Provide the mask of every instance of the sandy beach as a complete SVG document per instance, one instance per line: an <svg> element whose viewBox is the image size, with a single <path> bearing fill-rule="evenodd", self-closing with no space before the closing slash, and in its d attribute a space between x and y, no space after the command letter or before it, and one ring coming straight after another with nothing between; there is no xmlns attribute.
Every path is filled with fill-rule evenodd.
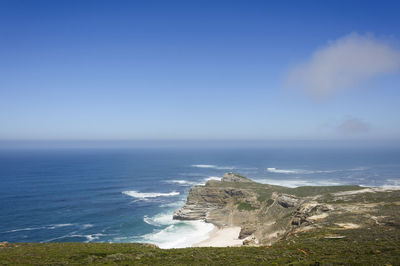
<svg viewBox="0 0 400 266"><path fill-rule="evenodd" d="M225 227L221 228L216 228L212 230L209 234L209 238L205 240L193 245L193 247L220 247L237 246L241 246L243 241L243 240L238 239L241 228L239 227Z"/></svg>

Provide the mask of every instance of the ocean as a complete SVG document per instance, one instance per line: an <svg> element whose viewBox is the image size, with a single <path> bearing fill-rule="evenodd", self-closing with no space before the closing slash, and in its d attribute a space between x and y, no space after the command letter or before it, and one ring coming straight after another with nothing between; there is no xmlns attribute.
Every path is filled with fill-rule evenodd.
<svg viewBox="0 0 400 266"><path fill-rule="evenodd" d="M143 242L156 244L163 248L175 248L186 247L205 239L214 226L200 221L172 221L172 213L184 204L190 187L197 184L203 184L210 179L218 179L226 172L237 172L259 182L293 187L313 185L336 185L353 184L367 186L400 186L400 148L278 148L150 148L114 149L110 148L74 149L0 149L0 241L17 242Z"/></svg>

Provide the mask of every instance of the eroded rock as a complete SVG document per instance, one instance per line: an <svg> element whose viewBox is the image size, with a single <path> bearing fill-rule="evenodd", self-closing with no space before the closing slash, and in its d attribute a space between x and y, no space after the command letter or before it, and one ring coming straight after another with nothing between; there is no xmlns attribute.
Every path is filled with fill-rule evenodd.
<svg viewBox="0 0 400 266"><path fill-rule="evenodd" d="M190 189L186 204L180 209L175 212L173 218L181 220L203 220L220 227L241 227L239 237L245 245L269 245L293 233L332 227L332 223L352 223L354 216L381 217L390 216L394 213L387 210L383 213L379 212L378 206L384 206L374 201L386 199L385 195L377 193L368 193L360 187L361 192L354 194L353 202L350 204L346 202L337 202L336 196L332 196L332 191L339 194L338 187L308 187L299 191L295 188L288 188L277 186L261 184L254 182L249 179L234 173L226 173L220 181L214 180L209 182L204 186L195 186ZM374 220L374 225L395 227L399 225L394 218L383 218L378 221ZM391 195L394 208L399 201L396 196L400 191L393 191ZM356 186L342 186L343 190L357 189ZM353 227L348 230L358 230ZM375 196L366 197L367 194ZM366 220L371 224L371 219Z"/></svg>
<svg viewBox="0 0 400 266"><path fill-rule="evenodd" d="M299 203L299 199L293 196L289 195L281 195L277 197L278 204L285 208L294 207L298 205Z"/></svg>
<svg viewBox="0 0 400 266"><path fill-rule="evenodd" d="M222 178L221 181L224 182L253 182L253 181L247 178L236 173L231 172L229 173L225 173Z"/></svg>

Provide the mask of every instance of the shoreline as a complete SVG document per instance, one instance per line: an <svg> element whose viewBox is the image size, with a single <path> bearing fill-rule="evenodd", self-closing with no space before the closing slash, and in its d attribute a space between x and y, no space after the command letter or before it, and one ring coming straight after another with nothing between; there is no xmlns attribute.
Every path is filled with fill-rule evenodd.
<svg viewBox="0 0 400 266"><path fill-rule="evenodd" d="M242 246L244 241L238 238L241 230L241 227L236 226L220 227L215 226L213 230L209 232L209 237L206 239L197 243L192 245L191 247L235 247Z"/></svg>

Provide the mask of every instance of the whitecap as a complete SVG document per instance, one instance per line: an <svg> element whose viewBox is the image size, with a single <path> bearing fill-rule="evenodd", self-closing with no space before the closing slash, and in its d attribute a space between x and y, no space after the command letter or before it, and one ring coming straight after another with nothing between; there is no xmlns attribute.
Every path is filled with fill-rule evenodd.
<svg viewBox="0 0 400 266"><path fill-rule="evenodd" d="M99 239L102 236L106 236L106 235L101 233L89 234L83 235L85 234L77 234L74 232L72 232L72 233L58 237L49 239L44 241L40 241L43 243L51 242L55 240L58 240L68 238L86 238L86 243L95 240Z"/></svg>
<svg viewBox="0 0 400 266"><path fill-rule="evenodd" d="M84 237L88 240L84 242L91 242L91 241L99 239L102 236L106 236L105 234L97 233L96 234L80 235L75 235L79 237L80 236Z"/></svg>
<svg viewBox="0 0 400 266"><path fill-rule="evenodd" d="M81 229L85 229L90 228L94 226L93 224L84 224L80 226L83 228Z"/></svg>
<svg viewBox="0 0 400 266"><path fill-rule="evenodd" d="M400 178L398 179L393 178L391 179L386 179L385 184L382 185L382 187L400 187Z"/></svg>
<svg viewBox="0 0 400 266"><path fill-rule="evenodd" d="M195 164L193 165L192 166L192 167L201 168L208 168L222 170L229 170L236 169L236 167L232 166L219 166L215 165L201 164Z"/></svg>
<svg viewBox="0 0 400 266"><path fill-rule="evenodd" d="M5 231L5 233L17 232L21 231L25 231L38 230L46 228L44 227L25 227L27 228L12 229L14 230Z"/></svg>
<svg viewBox="0 0 400 266"><path fill-rule="evenodd" d="M198 164L194 165L192 165L192 167L203 168L215 168L218 166L212 165Z"/></svg>
<svg viewBox="0 0 400 266"><path fill-rule="evenodd" d="M177 223L180 221L174 220L173 219L173 215L170 213L161 213L151 217L145 215L143 219L145 223L155 226L169 225Z"/></svg>
<svg viewBox="0 0 400 266"><path fill-rule="evenodd" d="M122 193L127 195L133 197L144 200L148 198L165 197L167 197L176 196L180 194L179 192L173 191L169 193L144 193L136 191L123 191Z"/></svg>
<svg viewBox="0 0 400 266"><path fill-rule="evenodd" d="M267 171L271 173L288 174L307 174L326 173L333 173L341 170L313 170L295 169L279 169L272 167L269 168L267 168Z"/></svg>
<svg viewBox="0 0 400 266"><path fill-rule="evenodd" d="M210 176L206 178L205 177L205 182L209 181L210 180L215 180L220 181L221 179L221 177L215 176Z"/></svg>
<svg viewBox="0 0 400 266"><path fill-rule="evenodd" d="M62 227L74 226L72 225L74 224L68 223L64 224L56 224L48 226L46 229L54 229Z"/></svg>
<svg viewBox="0 0 400 266"><path fill-rule="evenodd" d="M294 180L287 180L267 179L255 179L254 181L264 184L276 185L281 186L295 188L293 187L308 186L329 186L344 185L342 184L334 181L326 180L302 180L298 179Z"/></svg>
<svg viewBox="0 0 400 266"><path fill-rule="evenodd" d="M267 167L267 172L273 173L288 174L309 174L328 173L333 173L347 171L364 171L370 169L367 167L358 167L349 169L333 170L315 170L295 169L278 169L274 167L269 167L268 169Z"/></svg>
<svg viewBox="0 0 400 266"><path fill-rule="evenodd" d="M86 238L86 241L83 242L91 242L91 241L99 239L102 236L107 236L104 234L100 233L96 233L94 234L85 234L87 235L81 234L70 234L63 237L64 238L71 238L75 237L82 238Z"/></svg>
<svg viewBox="0 0 400 266"><path fill-rule="evenodd" d="M171 180L165 181L169 183L175 183L184 186L202 185L205 185L206 182L210 180L216 180L220 181L221 179L221 177L215 176L210 176L206 178L204 178L200 181L194 182L195 181L179 180Z"/></svg>
<svg viewBox="0 0 400 266"><path fill-rule="evenodd" d="M198 183L196 184L199 185L205 185L208 181L213 180L221 181L221 177L215 176L210 176L206 178L205 178L201 181Z"/></svg>
<svg viewBox="0 0 400 266"><path fill-rule="evenodd" d="M164 182L169 183L178 184L184 186L194 185L198 183L190 181L184 180L168 180Z"/></svg>
<svg viewBox="0 0 400 266"><path fill-rule="evenodd" d="M72 226L75 224L66 223L68 224L56 224L48 225L37 227L32 227L20 228L7 231L4 232L6 233L10 233L24 231L42 230L50 230L62 227Z"/></svg>
<svg viewBox="0 0 400 266"><path fill-rule="evenodd" d="M267 171L273 173L277 173L292 174L298 173L298 171L294 170L287 170L281 169L271 168L267 168Z"/></svg>

